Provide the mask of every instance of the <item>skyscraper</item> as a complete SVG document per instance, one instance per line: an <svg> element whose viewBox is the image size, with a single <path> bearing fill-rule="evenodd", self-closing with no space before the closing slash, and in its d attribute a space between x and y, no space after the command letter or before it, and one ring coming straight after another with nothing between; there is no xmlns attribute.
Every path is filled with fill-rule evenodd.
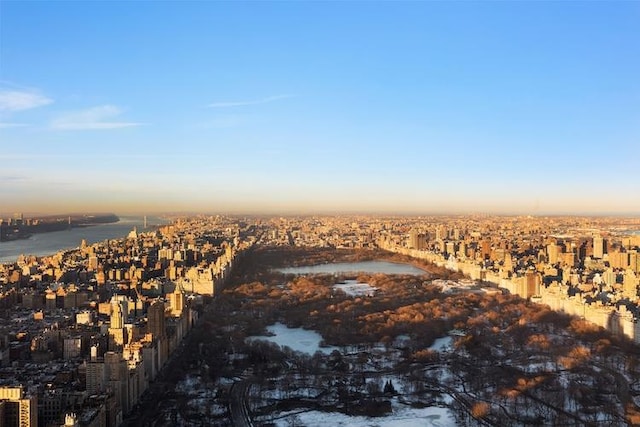
<svg viewBox="0 0 640 427"><path fill-rule="evenodd" d="M112 310L110 320L110 326L108 330L109 334L109 350L114 351L121 350L124 345L127 341L127 331L124 326L125 320L124 312L121 301L113 300L112 303Z"/></svg>
<svg viewBox="0 0 640 427"><path fill-rule="evenodd" d="M163 302L159 300L156 300L149 306L147 315L148 319L147 328L147 332L153 335L154 339L161 338L165 336L165 307Z"/></svg>
<svg viewBox="0 0 640 427"><path fill-rule="evenodd" d="M602 236L598 235L597 235L593 237L593 257L598 259L602 259L604 254L604 242Z"/></svg>
<svg viewBox="0 0 640 427"><path fill-rule="evenodd" d="M116 329L120 329L124 327L124 315L123 311L122 306L119 301L112 301L112 310L110 318L110 327Z"/></svg>

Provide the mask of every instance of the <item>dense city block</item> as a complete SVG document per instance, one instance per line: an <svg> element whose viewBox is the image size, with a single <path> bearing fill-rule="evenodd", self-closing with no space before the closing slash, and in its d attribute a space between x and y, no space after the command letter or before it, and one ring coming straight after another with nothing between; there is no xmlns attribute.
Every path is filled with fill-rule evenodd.
<svg viewBox="0 0 640 427"><path fill-rule="evenodd" d="M125 238L90 244L79 242L78 248L42 257L23 254L14 262L1 265L0 412L6 425L39 426L200 425L307 425L312 413L336 413L346 417L386 417L409 410L447 409L432 416L464 425L591 424L623 425L640 421L637 403L640 331L638 307L640 220L623 218L446 216L423 217L329 216L279 217L194 216L173 218L169 224L132 232ZM414 274L351 273L297 274L279 268L378 261L412 265L420 271ZM296 329L319 334L319 348L309 353L260 339Z"/></svg>

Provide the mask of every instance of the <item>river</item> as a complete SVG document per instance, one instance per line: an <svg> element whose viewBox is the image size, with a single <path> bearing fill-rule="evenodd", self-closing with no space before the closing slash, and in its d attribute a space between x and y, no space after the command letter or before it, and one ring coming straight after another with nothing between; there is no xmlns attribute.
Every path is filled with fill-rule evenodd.
<svg viewBox="0 0 640 427"><path fill-rule="evenodd" d="M79 247L83 238L89 244L106 240L124 238L135 226L140 233L144 231L144 221L142 216L124 216L118 222L45 233L37 233L28 238L6 242L0 242L0 263L15 262L21 254L40 256L53 254L59 251ZM167 220L157 217L147 217L149 227L167 223Z"/></svg>

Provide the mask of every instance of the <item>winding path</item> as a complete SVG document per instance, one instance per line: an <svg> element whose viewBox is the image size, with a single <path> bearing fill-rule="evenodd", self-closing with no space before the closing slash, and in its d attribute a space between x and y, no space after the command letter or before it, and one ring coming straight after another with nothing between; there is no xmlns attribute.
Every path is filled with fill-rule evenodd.
<svg viewBox="0 0 640 427"><path fill-rule="evenodd" d="M229 408L232 424L236 427L253 427L253 423L249 414L247 398L249 390L252 384L251 379L244 378L233 384L230 391Z"/></svg>

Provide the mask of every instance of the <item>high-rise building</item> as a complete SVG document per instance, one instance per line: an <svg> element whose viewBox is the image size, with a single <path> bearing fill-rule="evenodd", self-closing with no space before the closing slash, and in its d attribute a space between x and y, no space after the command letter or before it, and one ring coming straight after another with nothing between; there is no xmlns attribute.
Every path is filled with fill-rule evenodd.
<svg viewBox="0 0 640 427"><path fill-rule="evenodd" d="M88 260L88 264L87 266L88 270L93 271L97 271L98 267L98 257L94 255L95 256L90 256Z"/></svg>
<svg viewBox="0 0 640 427"><path fill-rule="evenodd" d="M555 243L551 243L547 245L547 258L549 263L551 264L555 264L558 260L559 246Z"/></svg>
<svg viewBox="0 0 640 427"><path fill-rule="evenodd" d="M466 245L464 241L462 242L460 242L458 246L458 257L462 258L466 258Z"/></svg>
<svg viewBox="0 0 640 427"><path fill-rule="evenodd" d="M420 232L416 229L412 229L409 235L409 247L413 249L423 250L427 247L427 242L426 235Z"/></svg>
<svg viewBox="0 0 640 427"><path fill-rule="evenodd" d="M0 425L5 426L32 427L38 427L38 422L37 395L26 393L22 386L14 386L10 387L0 387L0 403L4 410L1 415L0 420Z"/></svg>
<svg viewBox="0 0 640 427"><path fill-rule="evenodd" d="M179 317L181 316L184 308L184 294L182 293L181 286L176 285L175 290L172 294L169 294L170 307L172 316Z"/></svg>
<svg viewBox="0 0 640 427"><path fill-rule="evenodd" d="M123 302L121 301L113 300L111 304L111 311L109 333L109 350L113 351L122 349L122 348L127 341L127 331L124 326L125 320L123 306Z"/></svg>
<svg viewBox="0 0 640 427"><path fill-rule="evenodd" d="M503 264L503 270L508 273L514 272L513 271L513 260L511 255L508 251L505 255L505 258Z"/></svg>
<svg viewBox="0 0 640 427"><path fill-rule="evenodd" d="M107 386L107 380L104 361L102 360L93 359L86 363L86 389L89 395L98 394L104 392Z"/></svg>
<svg viewBox="0 0 640 427"><path fill-rule="evenodd" d="M165 307L163 302L159 300L156 300L149 306L147 314L147 332L152 334L155 339L164 337L166 333L165 324Z"/></svg>
<svg viewBox="0 0 640 427"><path fill-rule="evenodd" d="M115 301L112 304L112 310L110 318L110 327L115 329L119 329L124 327L124 315L123 311L122 306L119 302Z"/></svg>
<svg viewBox="0 0 640 427"><path fill-rule="evenodd" d="M446 231L443 226L437 226L435 232L435 239L438 240L443 240L445 236Z"/></svg>
<svg viewBox="0 0 640 427"><path fill-rule="evenodd" d="M70 337L64 338L63 351L63 356L65 360L67 360L80 357L82 352L82 340L80 336L76 336L74 337Z"/></svg>
<svg viewBox="0 0 640 427"><path fill-rule="evenodd" d="M540 284L541 280L540 275L533 270L534 269L530 269L525 273L526 283L526 287L527 297L536 295L540 295Z"/></svg>
<svg viewBox="0 0 640 427"><path fill-rule="evenodd" d="M603 281L606 285L611 286L615 284L616 282L616 274L612 268L608 267L609 268L606 268L602 275Z"/></svg>
<svg viewBox="0 0 640 427"><path fill-rule="evenodd" d="M105 373L109 387L114 391L115 397L123 413L127 413L129 411L130 407L128 380L128 374L127 363L123 358L121 353L109 351L105 353L104 358Z"/></svg>
<svg viewBox="0 0 640 427"><path fill-rule="evenodd" d="M629 253L629 265L630 269L636 273L640 273L640 254L635 250L630 250Z"/></svg>
<svg viewBox="0 0 640 427"><path fill-rule="evenodd" d="M631 269L627 269L624 273L623 280L623 296L630 299L632 302L637 300L638 280L635 274Z"/></svg>
<svg viewBox="0 0 640 427"><path fill-rule="evenodd" d="M489 259L491 255L491 240L487 238L483 240L482 240L480 244L481 253L482 259Z"/></svg>
<svg viewBox="0 0 640 427"><path fill-rule="evenodd" d="M418 249L418 247L419 231L416 229L412 229L409 234L409 247L412 249Z"/></svg>
<svg viewBox="0 0 640 427"><path fill-rule="evenodd" d="M604 254L604 242L602 236L598 235L597 235L593 237L593 257L598 259L602 259Z"/></svg>
<svg viewBox="0 0 640 427"><path fill-rule="evenodd" d="M445 252L452 255L455 255L455 243L452 241L447 241L445 247Z"/></svg>
<svg viewBox="0 0 640 427"><path fill-rule="evenodd" d="M608 259L610 264L612 268L626 269L629 265L629 253L625 252L621 252L615 251L617 252L612 252L608 253Z"/></svg>

